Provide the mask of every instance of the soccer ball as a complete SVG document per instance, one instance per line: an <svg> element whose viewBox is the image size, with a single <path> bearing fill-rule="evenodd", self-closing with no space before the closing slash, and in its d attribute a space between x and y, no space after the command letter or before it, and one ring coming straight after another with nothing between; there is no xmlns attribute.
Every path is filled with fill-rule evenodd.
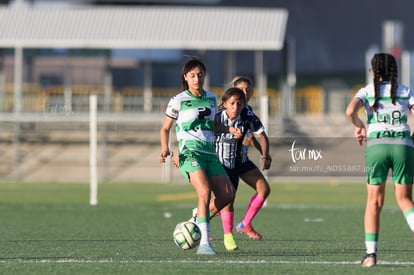
<svg viewBox="0 0 414 275"><path fill-rule="evenodd" d="M177 224L174 230L173 235L173 239L176 245L184 250L190 249L195 247L199 244L201 237L201 233L199 227L194 223L189 221L185 221Z"/></svg>

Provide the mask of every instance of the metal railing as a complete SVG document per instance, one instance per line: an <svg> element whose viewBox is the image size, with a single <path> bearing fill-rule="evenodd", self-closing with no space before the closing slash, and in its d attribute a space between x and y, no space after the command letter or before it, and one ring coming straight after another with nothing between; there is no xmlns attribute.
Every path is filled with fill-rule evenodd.
<svg viewBox="0 0 414 275"><path fill-rule="evenodd" d="M182 177L176 169L166 170L158 163L159 145L159 131L167 104L171 96L177 93L177 89L153 89L151 101L151 111L145 111L143 88L129 88L121 91L115 90L108 96L102 87L86 86L73 86L70 91L58 86L45 89L35 85L23 85L22 110L18 113L13 112L13 103L14 97L11 86L7 86L5 92L0 94L0 155L0 180L27 181L45 181L88 182L88 148L89 94L98 94L98 164L100 181L162 181L167 178L173 181L182 181ZM297 92L296 102L304 105L307 113L319 113L324 111L319 102L324 93L312 87L312 89ZM269 120L268 135L273 136L280 130L278 116L279 99L277 91L269 91ZM259 110L259 100L253 97L250 103L255 110ZM210 89L220 95L222 88ZM295 108L303 108L297 104Z"/></svg>

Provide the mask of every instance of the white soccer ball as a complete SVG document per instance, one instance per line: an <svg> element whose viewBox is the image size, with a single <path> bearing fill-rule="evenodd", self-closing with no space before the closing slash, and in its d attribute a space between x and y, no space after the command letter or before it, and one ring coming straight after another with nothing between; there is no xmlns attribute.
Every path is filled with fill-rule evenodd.
<svg viewBox="0 0 414 275"><path fill-rule="evenodd" d="M200 242L201 237L201 233L199 227L194 223L189 221L185 221L177 224L174 230L173 235L173 239L176 245L184 250L190 249L196 247Z"/></svg>

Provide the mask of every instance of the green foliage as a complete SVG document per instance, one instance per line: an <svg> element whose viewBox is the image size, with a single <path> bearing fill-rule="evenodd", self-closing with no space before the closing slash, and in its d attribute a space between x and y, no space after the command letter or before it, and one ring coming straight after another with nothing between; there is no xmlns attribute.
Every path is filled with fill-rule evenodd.
<svg viewBox="0 0 414 275"><path fill-rule="evenodd" d="M254 226L265 238L261 241L253 241L240 234L234 235L239 246L239 251L228 252L224 249L221 222L217 217L211 223L213 242L218 254L214 256L197 255L195 250L182 251L173 243L172 233L176 223L188 219L196 202L195 194L190 184L99 184L98 206L89 206L89 188L87 184L0 184L0 274L335 274L412 274L413 260L412 236L393 198L392 184L388 185L386 205L382 217L378 266L368 270L360 267L359 262L364 253L363 215L365 199L364 183L276 183L271 185L272 193L265 206L254 221ZM253 191L241 183L236 202L236 223L242 216Z"/></svg>

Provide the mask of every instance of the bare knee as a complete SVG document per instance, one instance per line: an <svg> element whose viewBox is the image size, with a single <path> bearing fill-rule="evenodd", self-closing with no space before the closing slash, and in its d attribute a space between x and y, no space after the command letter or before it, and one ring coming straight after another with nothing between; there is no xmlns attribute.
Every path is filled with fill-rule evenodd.
<svg viewBox="0 0 414 275"><path fill-rule="evenodd" d="M395 195L397 203L400 208L403 212L408 209L413 207L414 205L413 201L412 200L412 186L410 185L406 185L396 184L395 187Z"/></svg>
<svg viewBox="0 0 414 275"><path fill-rule="evenodd" d="M257 194L265 199L270 195L271 191L270 187L266 180L264 179L259 181L258 181L256 189Z"/></svg>
<svg viewBox="0 0 414 275"><path fill-rule="evenodd" d="M406 196L396 196L396 200L398 205L400 209L404 212L408 209L411 208L413 208L414 204L411 198L412 197Z"/></svg>
<svg viewBox="0 0 414 275"><path fill-rule="evenodd" d="M271 191L271 189L269 185L267 183L267 186L263 195L264 198L266 198L270 195Z"/></svg>
<svg viewBox="0 0 414 275"><path fill-rule="evenodd" d="M368 199L366 205L368 210L369 208L371 211L380 212L382 209L384 204L384 200L380 198L370 198L372 199Z"/></svg>

